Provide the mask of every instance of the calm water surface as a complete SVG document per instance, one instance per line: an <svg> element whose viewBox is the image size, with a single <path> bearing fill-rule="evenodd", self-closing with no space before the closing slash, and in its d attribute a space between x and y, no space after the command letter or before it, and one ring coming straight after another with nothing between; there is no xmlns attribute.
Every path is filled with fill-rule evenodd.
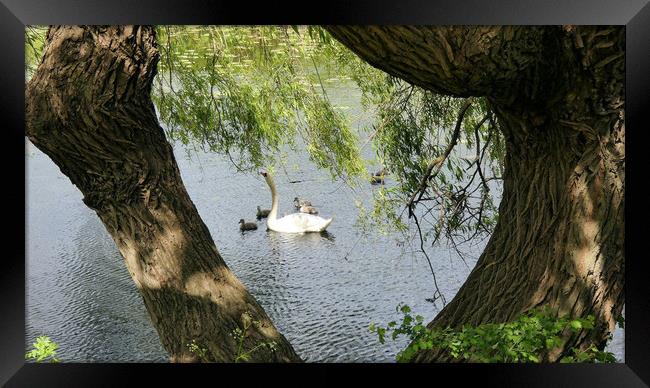
<svg viewBox="0 0 650 388"><path fill-rule="evenodd" d="M185 185L201 216L208 227L223 258L261 304L281 331L305 360L327 362L393 362L396 353L407 344L405 339L381 345L367 327L372 322L384 324L399 317L394 308L402 301L430 321L439 309L425 300L433 294L432 277L425 259L378 233L362 236L354 226L358 213L353 199L360 198L369 205L372 185L353 192L343 184L329 180L328 173L315 168L304 153L292 154L286 172L280 170L275 178L280 198L280 214L293 212L291 202L295 195L311 200L324 217L335 216L327 234L286 235L268 231L262 221L256 231L241 233L238 228L239 218L254 220L257 205L270 208L271 195L263 179L253 174L236 173L227 159L217 155L193 151L188 155L183 147L175 147L175 153ZM60 344L59 357L66 362L167 362L167 356L149 319L143 303L115 245L96 215L81 202L82 195L44 154L26 142L27 226L26 340L28 346L39 334L47 335ZM444 247L430 250L439 285L448 301L454 296L476 262L471 257L466 264ZM349 87L330 88L327 93L346 108L354 126L367 120L359 108L357 90ZM623 360L623 331L618 329L610 349ZM368 145L364 150L364 157L373 158L372 151ZM482 243L473 250L480 253Z"/></svg>

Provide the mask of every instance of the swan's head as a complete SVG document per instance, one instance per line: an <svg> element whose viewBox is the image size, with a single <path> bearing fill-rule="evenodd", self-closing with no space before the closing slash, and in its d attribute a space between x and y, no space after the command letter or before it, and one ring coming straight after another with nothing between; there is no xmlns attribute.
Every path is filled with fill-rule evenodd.
<svg viewBox="0 0 650 388"><path fill-rule="evenodd" d="M294 202L299 202L299 201L298 197L295 197L293 201Z"/></svg>
<svg viewBox="0 0 650 388"><path fill-rule="evenodd" d="M271 176L268 172L264 171L259 171L259 174L264 177L265 180L269 186L271 186L273 185Z"/></svg>
<svg viewBox="0 0 650 388"><path fill-rule="evenodd" d="M244 224L245 223L244 219L240 219L239 224Z"/></svg>

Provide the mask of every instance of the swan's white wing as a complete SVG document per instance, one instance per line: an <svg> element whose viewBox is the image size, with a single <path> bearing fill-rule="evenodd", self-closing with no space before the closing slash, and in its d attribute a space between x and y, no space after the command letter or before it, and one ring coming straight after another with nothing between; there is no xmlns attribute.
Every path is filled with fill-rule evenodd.
<svg viewBox="0 0 650 388"><path fill-rule="evenodd" d="M289 223L296 226L300 228L307 229L313 228L321 225L324 220L320 217L317 217L309 214L303 213L294 213L283 217L280 221Z"/></svg>
<svg viewBox="0 0 650 388"><path fill-rule="evenodd" d="M329 224L330 220L321 217L303 213L292 213L277 220L277 224L283 226L283 229L287 228L298 231L315 231L320 230Z"/></svg>

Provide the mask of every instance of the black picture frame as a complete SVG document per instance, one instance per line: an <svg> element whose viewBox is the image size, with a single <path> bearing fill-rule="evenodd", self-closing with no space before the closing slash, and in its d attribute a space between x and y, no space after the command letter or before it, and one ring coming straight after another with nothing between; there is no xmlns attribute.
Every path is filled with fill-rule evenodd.
<svg viewBox="0 0 650 388"><path fill-rule="evenodd" d="M216 386L226 374L244 379L247 386L255 381L296 379L304 385L341 378L340 372L377 381L419 375L432 384L449 378L456 385L470 382L480 386L619 387L650 387L650 282L643 278L650 273L643 251L645 213L641 191L644 177L644 137L647 130L650 94L650 5L647 0L512 0L490 1L476 0L414 1L334 1L318 3L287 1L248 2L168 1L115 1L111 2L64 0L53 2L30 0L0 0L0 124L3 129L2 146L4 189L4 258L0 276L0 339L0 383L13 387L34 386L128 386L138 376L145 376L149 386L175 378L206 377ZM25 193L24 70L24 26L50 24L448 24L601 24L626 26L626 121L628 126L626 144L626 286L625 364L562 364L540 365L488 364L443 364L421 365L373 364L239 365L107 364L31 364L24 361L25 341L25 202L20 204Z"/></svg>

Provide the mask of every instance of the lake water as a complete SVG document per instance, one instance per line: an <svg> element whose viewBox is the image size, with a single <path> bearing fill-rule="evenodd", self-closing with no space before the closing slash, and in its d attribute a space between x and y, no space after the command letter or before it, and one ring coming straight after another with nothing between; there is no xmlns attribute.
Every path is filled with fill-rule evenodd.
<svg viewBox="0 0 650 388"><path fill-rule="evenodd" d="M183 147L175 147L175 153L185 185L200 214L210 231L223 258L265 309L279 329L306 361L333 362L393 362L396 353L407 344L405 339L380 344L367 327L373 322L381 324L401 318L395 309L399 302L406 303L429 321L439 309L425 300L433 295L432 276L424 257L377 233L362 236L354 226L358 212L353 200L360 199L369 206L373 185L353 191L346 186L330 180L328 173L315 168L304 153L290 155L288 171L280 171L275 178L280 197L280 214L294 212L290 201L297 196L311 200L324 217L335 216L327 237L318 234L286 235L268 231L262 221L256 231L240 233L238 219L254 220L257 205L270 208L271 196L264 180L255 174L236 173L227 159L218 155L192 151L189 156ZM143 303L115 245L96 215L81 202L82 195L46 156L26 140L26 261L26 347L39 335L47 335L61 345L58 354L64 362L167 362L167 356L149 319ZM440 289L449 301L457 291L476 261L470 257L466 265L451 251L442 247L429 249ZM358 90L352 88L330 86L330 97L345 106L354 126L358 126L371 119L360 110ZM623 361L623 331L618 329L610 348ZM363 151L366 158L373 158L372 151L368 145ZM473 251L477 255L483 247L480 243Z"/></svg>

